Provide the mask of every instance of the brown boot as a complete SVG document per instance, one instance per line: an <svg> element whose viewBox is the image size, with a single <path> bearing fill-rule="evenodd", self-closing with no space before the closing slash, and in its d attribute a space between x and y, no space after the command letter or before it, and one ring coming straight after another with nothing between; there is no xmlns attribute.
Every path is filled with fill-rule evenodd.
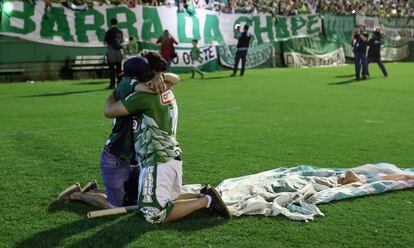
<svg viewBox="0 0 414 248"><path fill-rule="evenodd" d="M80 184L78 183L76 183L70 186L60 193L57 199L59 202L63 202L67 200L69 200L70 195L75 192L80 192L81 190Z"/></svg>

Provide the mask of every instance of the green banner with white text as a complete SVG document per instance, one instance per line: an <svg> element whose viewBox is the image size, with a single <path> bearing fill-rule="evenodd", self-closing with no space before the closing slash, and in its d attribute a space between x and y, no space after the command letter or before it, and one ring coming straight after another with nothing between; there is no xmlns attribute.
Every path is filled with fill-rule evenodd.
<svg viewBox="0 0 414 248"><path fill-rule="evenodd" d="M283 47L283 55L285 63L288 67L304 67L327 66L334 66L341 65L345 63L345 56L344 51L340 44L336 42L330 41L324 36L318 36L320 37L315 37L296 39L289 40L282 43Z"/></svg>
<svg viewBox="0 0 414 248"><path fill-rule="evenodd" d="M196 9L195 15L191 15L186 12L177 12L177 8L164 6L156 7L145 7L141 5L131 8L124 5L114 6L110 5L96 6L93 10L81 11L75 11L60 4L54 4L46 8L43 1L36 1L35 5L26 1L15 1L5 0L3 6L2 19L0 30L1 35L17 37L36 42L58 45L78 47L102 47L105 32L110 26L111 18L117 18L119 22L118 26L124 33L124 37L133 36L139 41L143 42L154 43L166 28L177 39L182 47L191 47L191 39L198 39L200 46L209 45L234 45L238 42L234 37L236 24L243 25L248 24L250 27L249 31L259 44L299 37L307 37L317 35L322 31L322 21L319 15L306 15L274 18L269 14L228 14L202 9Z"/></svg>
<svg viewBox="0 0 414 248"><path fill-rule="evenodd" d="M325 34L328 40L332 42L338 42L343 49L346 57L353 57L351 42L352 38L352 33L355 27L355 16L341 16L329 14L323 14L324 22L324 28Z"/></svg>
<svg viewBox="0 0 414 248"><path fill-rule="evenodd" d="M273 63L272 61L274 58L274 48L272 43L266 43L260 44L254 43L250 45L246 59L246 68L252 68L261 66L265 64ZM229 46L219 46L218 48L220 60L221 65L226 67L233 68L234 66L236 50L237 50L236 46L231 45ZM239 68L241 68L241 61L239 64Z"/></svg>
<svg viewBox="0 0 414 248"><path fill-rule="evenodd" d="M219 65L216 47L210 45L206 45L199 48L202 54L200 54L202 61L197 67L203 71L209 71L209 72L217 70ZM191 58L191 49L184 47L175 47L175 51L177 55L177 57L173 59L172 64L173 69L174 67L174 72L183 72L190 71L192 67ZM142 52L146 52L150 51L157 52L159 51L159 47L153 44L149 43L142 43Z"/></svg>

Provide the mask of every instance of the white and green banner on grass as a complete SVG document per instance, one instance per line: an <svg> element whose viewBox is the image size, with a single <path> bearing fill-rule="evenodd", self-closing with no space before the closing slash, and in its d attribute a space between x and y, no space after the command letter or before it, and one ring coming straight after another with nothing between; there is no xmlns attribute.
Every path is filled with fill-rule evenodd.
<svg viewBox="0 0 414 248"><path fill-rule="evenodd" d="M404 59L408 56L410 52L409 45L410 42L414 42L414 18L389 18L379 18L380 20L381 27L384 31L384 45L381 51L381 57L385 60L391 61L395 61Z"/></svg>
<svg viewBox="0 0 414 248"><path fill-rule="evenodd" d="M269 61L273 61L274 54L274 50L273 43L265 43L261 44L253 43L249 48L246 61L246 68L252 68L260 66ZM236 46L219 46L218 49L220 60L220 64L227 67L233 68L235 60ZM241 60L238 67L241 68Z"/></svg>
<svg viewBox="0 0 414 248"><path fill-rule="evenodd" d="M304 67L327 66L334 66L341 65L345 63L345 56L343 48L341 47L339 43L327 40L325 36L318 36L320 37L315 37L298 39L294 39L283 42L283 53L285 64L289 67Z"/></svg>
<svg viewBox="0 0 414 248"><path fill-rule="evenodd" d="M3 5L7 7L7 11L3 11L3 20L1 25L0 34L18 37L33 41L57 45L85 47L98 47L103 46L105 32L110 26L111 18L117 18L119 22L119 28L124 31L125 37L130 36L136 37L138 41L153 43L161 36L163 30L167 29L179 42L182 47L190 47L192 39L198 39L200 45L234 45L238 42L234 37L234 27L238 24L242 25L247 24L251 26L250 30L259 44L298 37L306 37L320 34L322 27L322 22L319 15L306 15L290 17L281 17L274 18L268 14L226 14L198 8L195 15L191 15L186 12L177 12L176 8L164 6L158 7L145 7L141 5L131 8L123 5L115 6L96 6L93 10L83 11L74 11L59 4L54 4L50 7L46 7L43 1L37 1L36 4L31 4L27 1L14 1L6 0Z"/></svg>
<svg viewBox="0 0 414 248"><path fill-rule="evenodd" d="M351 45L352 33L355 27L355 18L352 16L341 16L329 14L324 14L324 29L327 40L339 43L343 49L346 57L353 57L352 47Z"/></svg>
<svg viewBox="0 0 414 248"><path fill-rule="evenodd" d="M204 71L213 71L217 70L218 66L218 58L217 54L216 47L210 45L206 45L198 48L201 50L201 55L202 61L199 65L199 68ZM188 71L192 67L191 58L191 49L187 47L176 47L175 50L177 57L173 60L172 65L176 71ZM159 51L159 46L149 43L142 43L142 52L146 52L150 51L157 52Z"/></svg>

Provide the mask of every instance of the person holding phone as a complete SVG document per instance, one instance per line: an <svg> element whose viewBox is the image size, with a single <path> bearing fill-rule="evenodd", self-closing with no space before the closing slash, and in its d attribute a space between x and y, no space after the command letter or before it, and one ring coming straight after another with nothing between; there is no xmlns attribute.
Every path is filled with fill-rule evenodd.
<svg viewBox="0 0 414 248"><path fill-rule="evenodd" d="M355 74L356 80L360 80L361 72L361 67L362 69L362 80L366 80L369 74L368 75L368 71L367 54L366 56L367 51L368 35L363 25L359 26L361 27L356 28L353 33L352 37L352 43L354 55L355 67Z"/></svg>
<svg viewBox="0 0 414 248"><path fill-rule="evenodd" d="M241 65L240 76L243 76L245 71L246 58L247 56L251 36L248 32L249 27L248 25L244 25L243 30L243 32L240 31L240 25L236 25L235 28L235 38L238 39L237 48L237 50L235 56L235 62L233 70L233 74L230 76L235 76L237 72L238 66L241 59L242 64Z"/></svg>

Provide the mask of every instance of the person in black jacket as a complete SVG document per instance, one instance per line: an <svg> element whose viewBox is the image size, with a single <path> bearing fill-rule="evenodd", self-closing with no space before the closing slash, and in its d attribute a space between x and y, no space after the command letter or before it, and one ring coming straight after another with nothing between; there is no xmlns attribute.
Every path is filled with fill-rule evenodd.
<svg viewBox="0 0 414 248"><path fill-rule="evenodd" d="M250 40L251 36L248 32L249 27L250 26L246 25L243 28L243 32L240 32L240 26L236 26L236 33L235 38L237 38L238 39L236 55L235 56L235 62L233 70L233 74L230 76L235 76L237 71L240 60L240 58L242 62L242 66L240 72L240 76L243 76L245 71L246 58L247 56Z"/></svg>
<svg viewBox="0 0 414 248"><path fill-rule="evenodd" d="M122 49L123 35L122 31L117 27L118 21L114 17L111 21L111 28L106 32L104 41L107 46L107 58L109 67L110 77L110 84L108 88L113 89L116 84L115 79L117 79L117 85L123 79L120 75L122 71L121 67L123 56Z"/></svg>
<svg viewBox="0 0 414 248"><path fill-rule="evenodd" d="M361 68L362 66L362 77L364 80L367 79L368 73L368 67L367 58L366 54L367 50L368 35L366 31L365 30L364 26L360 26L354 31L353 36L352 43L354 55L355 65L355 74L356 80L360 80Z"/></svg>
<svg viewBox="0 0 414 248"><path fill-rule="evenodd" d="M381 33L381 29L377 27L374 31L373 35L369 41L368 42L369 47L368 54L368 65L372 62L376 62L380 68L384 76L387 77L388 73L385 67L382 62L380 53L381 43L382 34Z"/></svg>

